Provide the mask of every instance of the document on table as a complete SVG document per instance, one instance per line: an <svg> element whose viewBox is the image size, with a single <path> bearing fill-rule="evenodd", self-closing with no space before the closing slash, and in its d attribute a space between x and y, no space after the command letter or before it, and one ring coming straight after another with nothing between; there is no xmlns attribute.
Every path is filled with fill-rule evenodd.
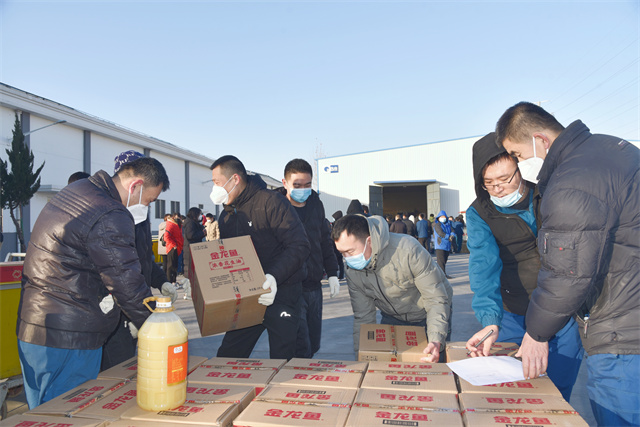
<svg viewBox="0 0 640 427"><path fill-rule="evenodd" d="M486 357L479 357L469 358L455 362L447 363L447 366L460 377L475 386L487 385L524 380L523 370L521 361L513 357L507 356L490 356Z"/></svg>

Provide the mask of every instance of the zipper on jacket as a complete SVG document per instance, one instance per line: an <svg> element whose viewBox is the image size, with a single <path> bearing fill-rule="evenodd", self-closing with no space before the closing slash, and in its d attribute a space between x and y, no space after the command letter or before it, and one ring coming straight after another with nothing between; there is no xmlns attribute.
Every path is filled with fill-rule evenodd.
<svg viewBox="0 0 640 427"><path fill-rule="evenodd" d="M549 233L545 233L544 235L543 246L543 254L547 254L547 246Z"/></svg>
<svg viewBox="0 0 640 427"><path fill-rule="evenodd" d="M586 314L583 319L584 321L584 325L583 332L584 338L587 338L588 323L590 316L589 314Z"/></svg>

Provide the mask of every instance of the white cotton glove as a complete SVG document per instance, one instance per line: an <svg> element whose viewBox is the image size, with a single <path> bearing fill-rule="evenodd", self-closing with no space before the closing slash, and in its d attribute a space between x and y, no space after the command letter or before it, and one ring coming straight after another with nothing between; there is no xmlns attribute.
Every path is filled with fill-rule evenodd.
<svg viewBox="0 0 640 427"><path fill-rule="evenodd" d="M133 338L133 339L137 339L138 335L138 328L133 324L134 323L129 321L128 324L128 328L129 326L130 333Z"/></svg>
<svg viewBox="0 0 640 427"><path fill-rule="evenodd" d="M161 294L165 296L170 296L171 300L172 305L176 300L178 296L177 291L172 283L168 282L164 282L161 288Z"/></svg>
<svg viewBox="0 0 640 427"><path fill-rule="evenodd" d="M337 276L333 276L328 278L328 281L330 289L330 298L332 298L338 295L340 288L340 284Z"/></svg>
<svg viewBox="0 0 640 427"><path fill-rule="evenodd" d="M110 294L103 298L99 304L101 311L105 314L109 313L113 308L114 306L114 301L113 296Z"/></svg>
<svg viewBox="0 0 640 427"><path fill-rule="evenodd" d="M271 292L260 296L258 302L263 305L268 306L272 305L275 299L277 291L277 285L276 280L271 274L265 274L266 279L263 285L263 289L271 289Z"/></svg>

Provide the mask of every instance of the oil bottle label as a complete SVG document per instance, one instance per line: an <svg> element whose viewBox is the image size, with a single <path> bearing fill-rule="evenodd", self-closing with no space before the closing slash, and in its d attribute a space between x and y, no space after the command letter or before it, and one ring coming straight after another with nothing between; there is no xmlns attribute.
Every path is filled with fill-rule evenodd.
<svg viewBox="0 0 640 427"><path fill-rule="evenodd" d="M167 384L170 385L176 384L186 380L188 368L188 342L184 342L184 343L168 347L168 367Z"/></svg>

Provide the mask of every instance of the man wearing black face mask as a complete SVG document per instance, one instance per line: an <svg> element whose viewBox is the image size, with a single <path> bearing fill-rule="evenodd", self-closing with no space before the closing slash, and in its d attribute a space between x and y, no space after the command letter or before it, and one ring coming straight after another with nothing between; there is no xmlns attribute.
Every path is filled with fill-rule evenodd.
<svg viewBox="0 0 640 427"><path fill-rule="evenodd" d="M33 228L25 259L17 324L18 347L28 405L33 408L97 376L101 362L102 346L109 335L117 326L122 311L128 316L135 328L140 328L150 313L142 303L151 293L141 269L135 243L134 216L126 207L132 203L147 206L169 187L169 179L163 166L155 159L141 158L132 162L112 176L102 170L87 179L82 179L66 186L45 205ZM114 304L110 310L102 299L110 293Z"/></svg>

